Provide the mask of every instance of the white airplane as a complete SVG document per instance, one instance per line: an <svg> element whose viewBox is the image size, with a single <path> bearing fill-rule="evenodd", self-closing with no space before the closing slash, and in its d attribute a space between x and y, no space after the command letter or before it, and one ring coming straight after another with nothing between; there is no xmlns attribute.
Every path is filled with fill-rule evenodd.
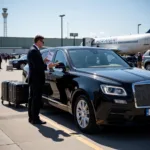
<svg viewBox="0 0 150 150"><path fill-rule="evenodd" d="M121 54L135 55L136 54L139 52L143 53L149 49L150 49L150 29L144 34L127 35L125 36L117 36L105 38L83 38L83 42L80 44L83 46L87 46L98 47L106 49L111 49L120 53Z"/></svg>

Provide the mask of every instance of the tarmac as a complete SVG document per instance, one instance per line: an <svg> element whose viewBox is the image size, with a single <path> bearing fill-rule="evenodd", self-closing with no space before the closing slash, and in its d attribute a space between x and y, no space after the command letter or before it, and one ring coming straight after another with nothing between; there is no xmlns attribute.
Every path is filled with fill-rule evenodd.
<svg viewBox="0 0 150 150"><path fill-rule="evenodd" d="M27 109L24 105L20 106L20 108L15 108L12 104L10 107L6 101L4 101L4 105L0 104L0 150L51 150L71 150L69 149L75 150L79 149L86 150L98 149L102 150L98 146L95 148L90 145L88 145L88 141L84 140L78 136L78 139L75 135L71 135L71 131L66 130L64 133L65 128L60 129L61 127L57 122L51 121L45 117L45 120L43 115L42 119L48 122L47 123L46 125L33 125L28 122L28 118ZM17 80L21 81L22 79L22 72L17 70L11 71L6 71L6 63L3 62L2 67L3 68L0 72L0 83L5 80Z"/></svg>
<svg viewBox="0 0 150 150"><path fill-rule="evenodd" d="M22 104L19 108L15 108L13 105L9 106L8 102L4 102L3 106L0 102L0 150L80 150L111 150L115 149L124 150L150 150L150 143L149 145L150 138L150 131L149 127L147 128L120 128L116 127L108 128L102 132L97 130L97 133L93 135L89 135L81 133L75 125L73 117L67 113L55 108L51 106L45 106L45 108L41 110L40 116L42 120L46 121L48 123L45 125L33 125L28 122L28 115L26 106ZM20 70L6 71L6 64L3 60L2 69L0 72L0 83L5 80L15 80L22 81L22 71ZM0 96L1 94L1 88L0 90Z"/></svg>

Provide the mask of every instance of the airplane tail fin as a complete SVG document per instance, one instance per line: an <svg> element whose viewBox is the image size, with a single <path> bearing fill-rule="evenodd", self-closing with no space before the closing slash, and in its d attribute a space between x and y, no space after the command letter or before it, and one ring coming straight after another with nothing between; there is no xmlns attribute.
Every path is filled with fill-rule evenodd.
<svg viewBox="0 0 150 150"><path fill-rule="evenodd" d="M150 33L150 28L149 30L145 33Z"/></svg>

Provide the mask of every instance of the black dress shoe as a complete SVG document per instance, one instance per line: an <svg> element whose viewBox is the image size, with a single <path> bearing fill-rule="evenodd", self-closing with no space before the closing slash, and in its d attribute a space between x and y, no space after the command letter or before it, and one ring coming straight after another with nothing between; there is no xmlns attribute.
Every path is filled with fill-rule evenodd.
<svg viewBox="0 0 150 150"><path fill-rule="evenodd" d="M32 121L32 124L46 124L46 122L39 120L35 120L37 121Z"/></svg>
<svg viewBox="0 0 150 150"><path fill-rule="evenodd" d="M29 118L28 120L31 124L32 123L32 119Z"/></svg>

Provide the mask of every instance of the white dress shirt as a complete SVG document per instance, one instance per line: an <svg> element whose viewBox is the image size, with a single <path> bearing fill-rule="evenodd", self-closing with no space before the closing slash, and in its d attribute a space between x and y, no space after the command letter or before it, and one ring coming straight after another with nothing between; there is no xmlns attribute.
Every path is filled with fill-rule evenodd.
<svg viewBox="0 0 150 150"><path fill-rule="evenodd" d="M32 44L38 49L39 51L39 48L36 44Z"/></svg>

